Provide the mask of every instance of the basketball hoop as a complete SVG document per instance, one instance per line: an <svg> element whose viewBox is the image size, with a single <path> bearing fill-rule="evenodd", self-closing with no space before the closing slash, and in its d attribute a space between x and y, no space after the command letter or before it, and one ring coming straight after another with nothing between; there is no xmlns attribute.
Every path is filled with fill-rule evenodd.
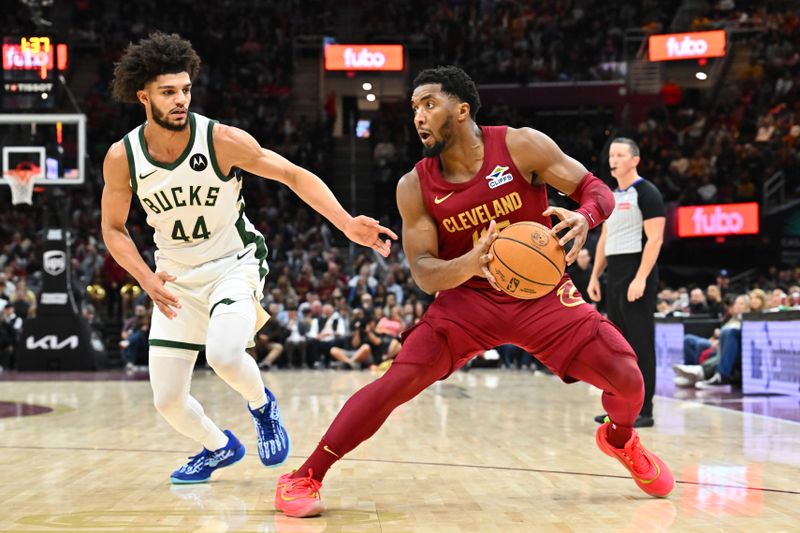
<svg viewBox="0 0 800 533"><path fill-rule="evenodd" d="M14 169L10 169L5 172L4 176L8 181L12 195L12 204L15 205L25 204L32 205L33 188L35 175L39 173L39 167L30 163L21 163Z"/></svg>

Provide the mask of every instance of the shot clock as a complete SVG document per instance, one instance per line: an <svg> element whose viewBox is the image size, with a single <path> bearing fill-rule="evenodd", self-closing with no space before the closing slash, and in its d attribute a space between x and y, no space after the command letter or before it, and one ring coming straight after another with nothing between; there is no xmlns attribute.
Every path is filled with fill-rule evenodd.
<svg viewBox="0 0 800 533"><path fill-rule="evenodd" d="M58 84L58 75L67 70L69 63L69 50L67 44L55 42L52 36L34 35L36 36L4 37L2 45L2 101L3 109L9 111L32 111L53 109L55 105L55 90Z"/></svg>

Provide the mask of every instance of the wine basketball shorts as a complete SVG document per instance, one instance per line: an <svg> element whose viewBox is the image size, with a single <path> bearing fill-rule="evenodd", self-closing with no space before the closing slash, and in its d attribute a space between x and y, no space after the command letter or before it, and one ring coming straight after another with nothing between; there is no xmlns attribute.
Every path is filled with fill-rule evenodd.
<svg viewBox="0 0 800 533"><path fill-rule="evenodd" d="M534 300L517 299L495 290L483 290L462 286L441 292L420 321L403 333L403 347L395 362L429 365L438 357L449 357L451 361L451 372L466 364L471 358L488 349L505 344L514 344L529 352L565 381L574 381L565 374L573 358L588 341L595 337L602 318L595 308L584 301L568 276L564 275L556 288L544 297Z"/></svg>

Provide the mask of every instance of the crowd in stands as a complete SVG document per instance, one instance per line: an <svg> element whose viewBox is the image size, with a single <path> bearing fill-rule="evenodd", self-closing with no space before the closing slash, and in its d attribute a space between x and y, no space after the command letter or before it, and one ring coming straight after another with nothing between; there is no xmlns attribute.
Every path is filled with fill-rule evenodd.
<svg viewBox="0 0 800 533"><path fill-rule="evenodd" d="M722 1L708 4L708 11L691 21L692 29L730 28L730 48L736 54L749 56L749 65L739 71L733 67L718 91L683 90L669 79L662 90L664 105L650 111L646 119L637 124L614 125L612 121L588 118L543 124L535 109L510 108L501 104L481 111L480 123L538 127L555 139L567 152L588 165L605 161L597 156L604 148L610 132L616 131L637 139L641 149L640 174L655 182L667 201L679 205L690 205L762 200L764 182L780 172L787 180L786 195L800 197L800 185L790 177L800 175L800 48L800 11L789 2ZM639 27L648 34L668 28L680 2L619 3L615 2L479 2L445 1L432 4L397 0L363 11L375 35L418 35L448 43L433 47L437 54L432 63L454 63L465 68L479 84L580 80L596 77L597 64L622 58L621 37L625 28ZM413 131L396 123L404 110L398 109L377 118L378 123L391 124L387 133L378 132L375 141L376 161L383 161L379 175L401 176L418 157L418 149L405 154L403 148L413 146ZM604 169L593 168L601 176Z"/></svg>
<svg viewBox="0 0 800 533"><path fill-rule="evenodd" d="M720 270L713 282L707 285L694 284L673 289L662 279L657 301L656 317L678 317L691 321L700 320L713 326L713 333L709 336L685 334L683 363L673 365L676 375L673 382L680 388L694 388L708 391L729 392L732 386L740 386L742 377L742 320L744 314L775 313L790 311L800 311L800 268L781 268L773 267L761 276L732 283L727 269ZM577 261L567 269L577 289L583 294L586 301L590 301L586 289L592 268L590 251L583 249L579 254ZM602 301L595 305L601 313L604 307Z"/></svg>
<svg viewBox="0 0 800 533"><path fill-rule="evenodd" d="M685 97L667 82L668 101L664 109L654 111L648 119L638 125L643 165L639 171L652 179L668 200L687 205L761 200L764 181L781 171L788 178L800 174L800 51L795 44L800 41L800 13L796 5L789 8L782 2L769 3L735 2L741 8L729 17L736 28L748 28L758 30L738 36L733 30L730 47L737 54L749 54L749 65L731 74L729 83L723 83L719 94L710 103L696 94ZM704 16L694 20L696 29L709 29L720 26ZM800 191L796 180L788 179L788 194L798 196Z"/></svg>
<svg viewBox="0 0 800 533"><path fill-rule="evenodd" d="M333 15L332 4L320 1L304 2L304 9L297 9L296 1L286 0L260 4L255 11L252 2L227 2L204 7L204 17L196 17L192 2L181 0L168 4L147 0L133 4L80 1L60 4L45 15L55 20L70 20L65 38L72 45L71 62L97 69L87 94L78 96L88 119L89 138L87 187L54 200L49 193L35 195L35 205L0 211L0 269L7 273L8 295L14 295L14 285L27 279L36 292L40 287L43 213L55 202L66 209L71 235L73 285L82 313L98 334L108 334L107 329L122 320L122 346L127 362L147 360L138 342L150 324L136 305L150 305L146 297L106 251L100 233L101 163L110 144L144 121L140 106L118 104L109 96L113 65L128 44L139 40L157 27L164 32L177 32L192 41L204 62L193 90L192 111L222 119L225 123L244 128L261 142L297 163L324 176L332 141L328 129L321 127L324 116L293 116L288 105L293 72L293 40L297 35L319 33L330 26ZM246 195L248 216L270 240L270 261L274 273L286 270L284 278L300 276L308 284L313 278L310 258L330 246L330 229L283 187L253 178L247 180ZM152 231L145 223L145 214L137 202L133 202L128 222L130 236L148 264L154 264ZM22 8L8 19L7 34L34 34L35 27ZM16 341L0 342L4 350ZM276 277L271 277L271 287L276 287Z"/></svg>
<svg viewBox="0 0 800 533"><path fill-rule="evenodd" d="M9 281L9 276L4 272L0 272L0 372L5 367L14 366L15 347L21 333L23 318L36 313L36 298L34 294L27 286L26 280L22 278L15 283Z"/></svg>
<svg viewBox="0 0 800 533"><path fill-rule="evenodd" d="M298 9L296 1L286 0L265 3L241 2L225 2L203 6L203 17L198 17L194 11L195 3L188 0L165 3L148 0L134 3L76 2L72 15L71 38L80 45L76 49L103 53L97 62L96 81L86 98L85 105L91 131L105 133L92 136L92 160L101 161L110 142L117 139L144 121L139 105L118 105L111 100L108 84L112 76L113 66L128 45L143 38L156 27L161 31L178 33L192 42L203 62L198 79L194 82L192 109L197 113L224 119L225 123L245 129L261 142L313 170L318 171L324 168L324 159L329 149L329 137L320 134L322 116L294 116L288 104L293 80L294 40L299 35L318 34L330 26L334 13L331 3L318 0L303 2L303 9Z"/></svg>
<svg viewBox="0 0 800 533"><path fill-rule="evenodd" d="M732 385L740 385L742 377L742 316L746 313L774 313L800 310L800 268L788 269L771 269L769 275L749 285L749 290L743 287L731 287L727 271L720 271L715 284L710 284L704 289L698 286L682 287L677 290L666 288L659 292L658 311L660 316L683 316L693 318L711 318L719 321L719 327L708 337L692 334L685 334L683 363L674 365L675 376L674 381L678 387L727 392Z"/></svg>
<svg viewBox="0 0 800 533"><path fill-rule="evenodd" d="M178 32L193 41L205 63L193 90L193 110L246 129L263 144L323 176L330 168L331 131L321 107L320 116L296 117L289 111L294 36L330 27L334 14L329 3L313 0L301 10L290 0L261 4L254 13L250 2L225 2L204 7L204 17L195 17L187 0L164 4L153 1L105 4L85 0L73 2L71 35L79 63L98 51L96 78L82 102L90 121L90 184L78 193L69 193L73 284L82 313L99 335L117 328L125 360L132 367L145 364L150 302L107 252L100 236L100 167L107 147L143 121L141 108L112 102L108 89L112 66L127 44L144 36L155 25L137 21L159 21L159 29ZM781 2L767 4L722 0L692 23L696 30L720 25L718 21L765 30L749 34L751 64L709 104L699 95L669 88L664 106L633 127L642 150L640 173L657 184L668 202L686 204L760 199L762 181L780 170L790 177L800 175L800 16ZM263 367L359 367L391 360L398 350L397 333L418 320L430 299L413 283L399 243L387 260L365 252L352 257L335 245L332 228L286 189L269 180L245 179L246 214L267 238L270 269L263 304L274 317L258 335L254 355ZM680 2L639 3L584 1L513 2L496 0L423 2L391 0L362 6L370 38L400 34L433 38L434 63L460 63L480 84L599 79L614 75L597 67L623 60L623 30L635 26L652 33L668 27ZM13 366L13 350L22 320L35 315L36 295L41 285L41 211L51 198L37 194L34 209L4 209L0 214L0 366ZM373 121L376 204L380 213L394 213L393 184L419 160L419 147L405 102L399 110L385 105ZM614 126L610 116L538 124L533 111L499 104L481 110L480 123L538 127L553 137L564 150L589 166L601 164L601 153ZM659 313L709 313L727 320L733 295L723 275L714 286L661 291ZM747 296L749 310L795 308L800 302L800 271L783 269L736 291ZM134 201L127 228L148 264L153 264L153 241L140 206ZM497 347L506 366L532 366L536 361L512 347ZM13 22L21 33L32 30L22 18ZM397 218L386 221L397 231Z"/></svg>
<svg viewBox="0 0 800 533"><path fill-rule="evenodd" d="M432 39L433 63L458 64L470 73L477 83L486 84L593 80L625 77L624 35L627 28L637 28L650 33L667 29L681 1L666 1L622 2L594 0L571 1L451 0L432 2L400 0L391 0L365 6L360 24L366 29L368 39L406 38L412 42Z"/></svg>

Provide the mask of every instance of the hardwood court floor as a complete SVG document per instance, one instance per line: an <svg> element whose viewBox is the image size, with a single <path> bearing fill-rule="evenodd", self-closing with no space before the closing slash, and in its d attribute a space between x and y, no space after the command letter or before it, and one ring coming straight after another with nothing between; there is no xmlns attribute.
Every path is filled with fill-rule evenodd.
<svg viewBox="0 0 800 533"><path fill-rule="evenodd" d="M242 400L212 373L197 371L193 391L214 420L235 432L249 449L243 462L218 472L208 485L173 487L167 482L170 472L199 449L163 422L151 404L148 381L0 381L0 401L50 406L52 413L0 418L0 531L89 531L428 532L524 532L797 531L800 523L800 424L686 401L657 397L657 428L641 430L643 441L670 464L679 483L669 499L651 499L638 490L620 465L595 449L593 416L600 412L600 392L584 384L564 385L553 377L513 371L483 370L457 373L397 410L378 434L335 466L326 479L323 494L330 511L320 518L296 520L276 512L271 503L278 474L298 466L312 449L336 412L352 392L375 377L367 372L281 372L265 374L267 384L276 394L293 443L289 463L278 469L263 469L257 457L254 432Z"/></svg>

